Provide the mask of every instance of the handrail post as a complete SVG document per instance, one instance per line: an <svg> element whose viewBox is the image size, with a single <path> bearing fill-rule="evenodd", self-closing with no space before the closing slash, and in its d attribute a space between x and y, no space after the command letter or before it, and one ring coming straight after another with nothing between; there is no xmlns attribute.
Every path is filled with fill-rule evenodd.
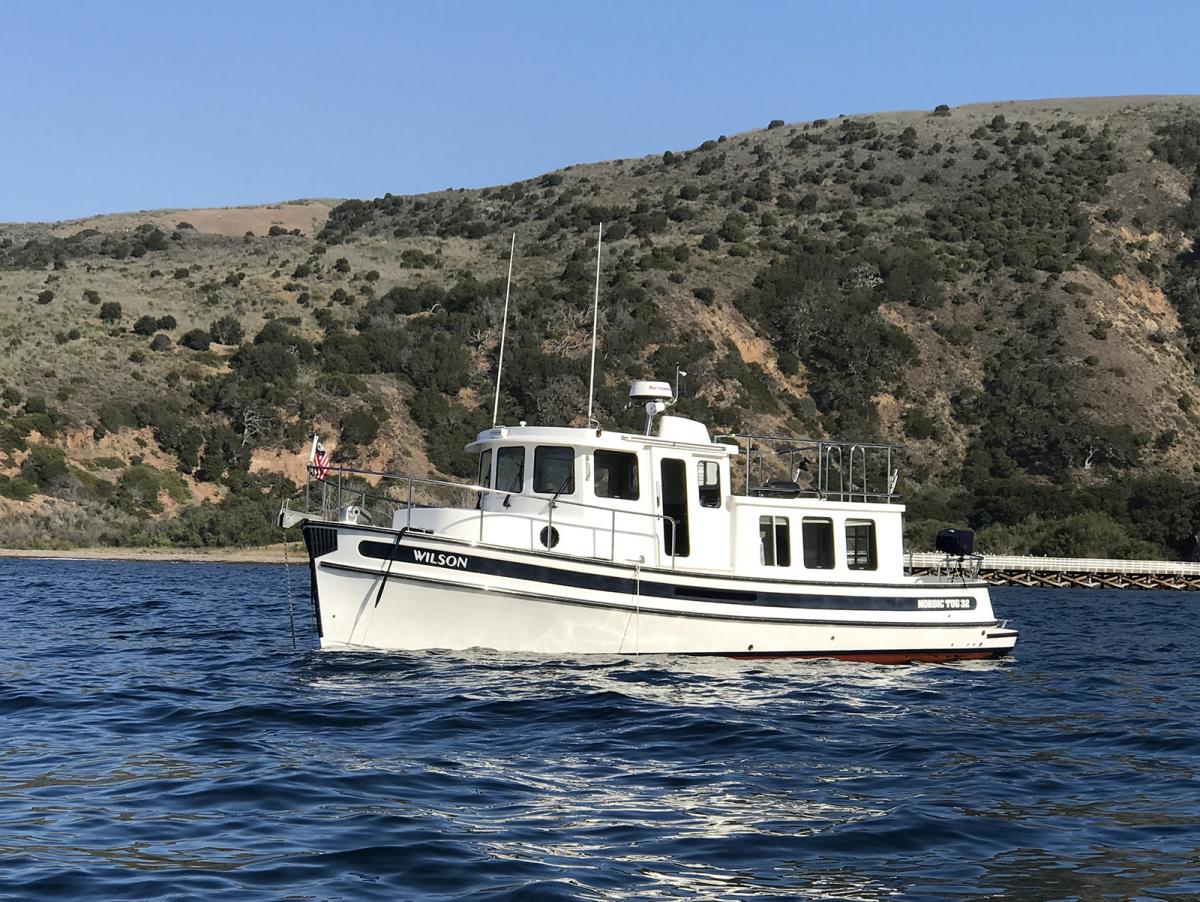
<svg viewBox="0 0 1200 902"><path fill-rule="evenodd" d="M672 542L671 543L671 569L674 570L676 565L676 559L678 539L678 527L674 517L670 517Z"/></svg>
<svg viewBox="0 0 1200 902"><path fill-rule="evenodd" d="M746 473L746 494L749 495L751 490L751 472L753 465L753 452L754 446L753 437L748 437L747 442Z"/></svg>
<svg viewBox="0 0 1200 902"><path fill-rule="evenodd" d="M411 476L407 478L407 512L406 529L410 529L413 505L413 479Z"/></svg>
<svg viewBox="0 0 1200 902"><path fill-rule="evenodd" d="M611 512L610 541L610 561L615 561L615 531L616 509L614 508Z"/></svg>

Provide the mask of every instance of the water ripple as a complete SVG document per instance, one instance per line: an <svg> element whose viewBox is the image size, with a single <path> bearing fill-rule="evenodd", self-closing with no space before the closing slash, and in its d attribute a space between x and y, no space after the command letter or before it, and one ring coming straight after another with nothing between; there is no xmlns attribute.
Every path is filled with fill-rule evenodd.
<svg viewBox="0 0 1200 902"><path fill-rule="evenodd" d="M328 654L314 652L308 619L292 650L281 568L20 561L0 564L8 633L0 667L0 898L523 899L725 898L930 899L1193 897L1199 894L1197 690L1187 651L1197 647L1200 597L1181 593L998 590L995 603L1024 633L1014 658L1002 662L886 667L828 662L757 662L677 658L553 659L492 653Z"/></svg>

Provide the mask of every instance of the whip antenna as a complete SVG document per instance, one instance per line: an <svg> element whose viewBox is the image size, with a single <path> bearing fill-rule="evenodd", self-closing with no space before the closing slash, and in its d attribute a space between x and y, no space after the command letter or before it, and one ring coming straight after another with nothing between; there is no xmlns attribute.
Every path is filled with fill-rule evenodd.
<svg viewBox="0 0 1200 902"><path fill-rule="evenodd" d="M593 407L596 347L597 341L598 303L600 284L600 276L601 248L603 224L601 223L598 228L596 274L593 317L593 329L591 353L591 363L589 383L589 396L587 416L587 422L590 427L593 423L592 411Z"/></svg>
<svg viewBox="0 0 1200 902"><path fill-rule="evenodd" d="M505 346L507 318L508 313L510 296L516 233L514 231L510 247L510 256L502 325L502 331L499 348L496 385L492 425L493 429L497 424L504 348Z"/></svg>

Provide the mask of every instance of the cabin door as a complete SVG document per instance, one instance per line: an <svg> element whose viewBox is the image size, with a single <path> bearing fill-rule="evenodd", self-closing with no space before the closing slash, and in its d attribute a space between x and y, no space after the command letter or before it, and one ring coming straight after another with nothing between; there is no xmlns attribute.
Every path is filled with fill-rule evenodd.
<svg viewBox="0 0 1200 902"><path fill-rule="evenodd" d="M662 457L659 461L658 485L660 498L660 511L663 516L660 534L662 538L662 554L665 562L673 558L687 558L690 552L689 514L687 475L688 471L687 462L679 458Z"/></svg>

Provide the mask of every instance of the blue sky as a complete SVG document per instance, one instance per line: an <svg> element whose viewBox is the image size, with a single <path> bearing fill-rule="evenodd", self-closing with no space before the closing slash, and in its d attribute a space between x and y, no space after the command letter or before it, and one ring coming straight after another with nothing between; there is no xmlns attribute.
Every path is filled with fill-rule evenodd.
<svg viewBox="0 0 1200 902"><path fill-rule="evenodd" d="M0 221L47 220L138 209L249 204L307 197L364 197L506 183L576 162L635 156L694 146L707 139L785 120L992 100L1130 94L1200 94L1200 67L1195 63L1200 4L1177 2L741 2L564 2L459 3L157 2L21 3L0 1Z"/></svg>

